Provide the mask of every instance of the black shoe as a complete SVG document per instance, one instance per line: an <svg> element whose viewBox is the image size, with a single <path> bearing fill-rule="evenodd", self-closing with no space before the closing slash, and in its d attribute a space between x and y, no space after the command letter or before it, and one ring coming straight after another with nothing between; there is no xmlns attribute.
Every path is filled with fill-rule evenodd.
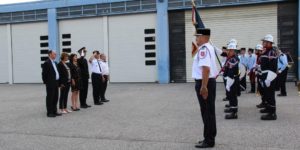
<svg viewBox="0 0 300 150"><path fill-rule="evenodd" d="M288 96L286 94L278 94L277 96L281 97Z"/></svg>
<svg viewBox="0 0 300 150"><path fill-rule="evenodd" d="M111 101L107 99L104 99L100 101L104 103L105 102L107 102Z"/></svg>
<svg viewBox="0 0 300 150"><path fill-rule="evenodd" d="M88 109L89 107L90 109L91 105L87 105L86 105Z"/></svg>
<svg viewBox="0 0 300 150"><path fill-rule="evenodd" d="M265 107L264 109L262 109L261 108L260 113L268 113L268 111Z"/></svg>
<svg viewBox="0 0 300 150"><path fill-rule="evenodd" d="M263 103L261 103L255 106L258 108L265 108L267 106Z"/></svg>
<svg viewBox="0 0 300 150"><path fill-rule="evenodd" d="M195 144L201 144L205 141L203 139L202 141L199 141Z"/></svg>
<svg viewBox="0 0 300 150"><path fill-rule="evenodd" d="M54 115L58 116L62 116L62 114L61 113L57 113Z"/></svg>
<svg viewBox="0 0 300 150"><path fill-rule="evenodd" d="M225 105L226 108L230 108L230 105L228 104Z"/></svg>
<svg viewBox="0 0 300 150"><path fill-rule="evenodd" d="M86 105L82 106L79 107L85 109L89 107Z"/></svg>
<svg viewBox="0 0 300 150"><path fill-rule="evenodd" d="M53 118L57 116L56 114L47 114L47 117Z"/></svg>
<svg viewBox="0 0 300 150"><path fill-rule="evenodd" d="M276 113L268 113L268 114L261 116L261 120L276 120L277 118L277 117Z"/></svg>
<svg viewBox="0 0 300 150"><path fill-rule="evenodd" d="M232 113L233 111L233 109L229 108L224 109L224 112L227 113Z"/></svg>
<svg viewBox="0 0 300 150"><path fill-rule="evenodd" d="M196 144L195 147L198 148L210 148L214 147L214 144L209 144L205 142L200 143L202 144Z"/></svg>
<svg viewBox="0 0 300 150"><path fill-rule="evenodd" d="M95 103L95 105L103 105L103 103L102 102L99 102Z"/></svg>
<svg viewBox="0 0 300 150"><path fill-rule="evenodd" d="M227 98L223 98L223 101L229 101Z"/></svg>
<svg viewBox="0 0 300 150"><path fill-rule="evenodd" d="M238 118L237 113L233 113L235 112L225 115L225 119L237 119Z"/></svg>

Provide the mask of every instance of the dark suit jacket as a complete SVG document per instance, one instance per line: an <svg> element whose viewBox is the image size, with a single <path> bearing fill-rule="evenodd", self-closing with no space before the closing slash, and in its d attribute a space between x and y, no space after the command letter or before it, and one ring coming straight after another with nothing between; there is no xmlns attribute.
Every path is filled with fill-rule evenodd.
<svg viewBox="0 0 300 150"><path fill-rule="evenodd" d="M45 61L42 68L42 79L44 84L49 85L57 85L56 76L56 74L51 61L50 59L49 59Z"/></svg>
<svg viewBox="0 0 300 150"><path fill-rule="evenodd" d="M62 62L60 62L57 66L57 68L59 72L60 77L59 81L59 85L66 85L69 81L68 76L68 72L66 68ZM65 65L69 66L69 64L67 64ZM70 72L71 74L71 69Z"/></svg>
<svg viewBox="0 0 300 150"><path fill-rule="evenodd" d="M87 60L83 57L80 57L77 61L79 67L81 71L81 78L84 79L89 79L89 71L88 64Z"/></svg>

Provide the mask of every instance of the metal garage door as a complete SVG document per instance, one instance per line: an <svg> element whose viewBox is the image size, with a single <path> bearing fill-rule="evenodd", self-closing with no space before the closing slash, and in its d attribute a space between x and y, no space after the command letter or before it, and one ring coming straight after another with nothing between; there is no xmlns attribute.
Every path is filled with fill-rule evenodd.
<svg viewBox="0 0 300 150"><path fill-rule="evenodd" d="M256 44L261 43L260 39L265 36L265 34L269 33L273 35L275 40L277 37L277 4L268 4L264 5L241 6L237 7L227 7L221 8L201 9L200 14L206 27L210 28L212 31L212 37L211 39L214 44L219 47L225 46L227 42L230 38L235 38L238 40L238 44L239 48L243 47L250 48L248 47L254 48ZM191 22L191 11L186 11L186 17L185 15L186 23L186 52L187 82L192 81L191 74L192 63L191 52L191 41L195 39L193 35L194 31L194 28Z"/></svg>
<svg viewBox="0 0 300 150"><path fill-rule="evenodd" d="M8 35L10 31L7 31L7 26L5 25L0 25L0 46L1 44L0 51L0 83L7 83L9 80L9 74L8 65L9 61L8 56L8 49L9 51L8 45L9 47L8 39Z"/></svg>
<svg viewBox="0 0 300 150"><path fill-rule="evenodd" d="M13 79L14 83L42 83L41 74L41 49L47 49L48 45L48 41L43 42L43 40L41 40L41 36L47 36L48 32L47 23L45 22L41 22L37 23L33 23L13 24L12 27L12 39L13 61Z"/></svg>
<svg viewBox="0 0 300 150"><path fill-rule="evenodd" d="M156 14L135 14L133 15L125 15L115 16L109 17L109 54L111 77L111 82L153 82L157 81L156 51L155 48L155 38Z"/></svg>
<svg viewBox="0 0 300 150"><path fill-rule="evenodd" d="M104 46L103 23L103 19L100 17L97 17L93 18L75 19L67 20L63 20L59 21L59 32L60 46L61 50L78 54L77 52L81 47L85 46L88 50L87 57L88 58L92 55L92 51L95 50L101 50L103 51Z"/></svg>

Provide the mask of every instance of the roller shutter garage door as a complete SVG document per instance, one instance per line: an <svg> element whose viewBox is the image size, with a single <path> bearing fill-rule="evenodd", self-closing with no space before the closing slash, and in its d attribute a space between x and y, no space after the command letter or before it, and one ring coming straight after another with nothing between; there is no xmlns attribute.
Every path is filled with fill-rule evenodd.
<svg viewBox="0 0 300 150"><path fill-rule="evenodd" d="M153 82L157 81L156 51L155 48L155 34L156 18L156 14L145 13L143 14L126 15L114 16L108 18L109 22L109 58L110 64L111 82Z"/></svg>
<svg viewBox="0 0 300 150"><path fill-rule="evenodd" d="M264 4L262 5L253 5L233 7L210 8L208 9L198 9L206 27L211 29L212 34L211 39L215 46L219 47L226 46L226 43L232 38L236 38L238 41L238 48L244 47L249 48L249 47L254 48L257 44L262 42L259 40L267 34L273 34L276 44L277 42L277 4ZM191 77L192 68L191 47L191 41L195 41L195 37L193 35L195 31L191 21L192 16L191 11L186 11L185 17L186 23L186 58L187 82L192 82L193 80Z"/></svg>
<svg viewBox="0 0 300 150"><path fill-rule="evenodd" d="M42 83L41 72L42 70L41 65L43 62L42 58L41 49L48 49L48 43L47 38L42 40L41 41L41 36L47 36L48 32L47 23L45 22L41 22L37 23L32 23L12 24L12 33L13 67L13 79L14 83ZM46 56L48 55L43 55Z"/></svg>
<svg viewBox="0 0 300 150"><path fill-rule="evenodd" d="M92 51L95 50L99 50L103 51L103 21L102 17L94 17L92 18L77 19L61 20L59 22L59 33L60 45L61 51L78 54L77 52L81 47L85 46L88 50L87 55L87 59L92 55Z"/></svg>
<svg viewBox="0 0 300 150"><path fill-rule="evenodd" d="M0 71L1 69L0 76L0 83L8 83L9 78L8 67L8 43L9 45L8 40L7 26L5 25L0 25L0 46L1 44L0 51Z"/></svg>

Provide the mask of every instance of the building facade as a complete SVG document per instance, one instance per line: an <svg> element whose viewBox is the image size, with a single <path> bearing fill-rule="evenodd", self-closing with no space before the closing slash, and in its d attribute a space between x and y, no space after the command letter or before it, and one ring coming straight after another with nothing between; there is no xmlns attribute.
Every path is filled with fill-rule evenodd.
<svg viewBox="0 0 300 150"><path fill-rule="evenodd" d="M90 0L86 1L78 0L48 0L44 1L0 6L0 52L0 83L41 83L41 65L47 58L47 49L54 49L59 52L76 53L78 49L84 46L88 49L88 58L94 50L99 50L108 55L111 77L111 82L157 82L161 83L180 82L191 82L191 65L192 61L191 54L191 43L194 39L194 28L191 21L191 2L187 0L136 0L132 1L120 0ZM236 38L239 42L239 47L253 48L265 34L271 33L277 39L276 43L281 49L288 50L296 63L290 71L290 78L300 78L299 63L300 53L298 49L299 44L298 32L299 24L298 1L284 0L195 0L199 11L205 25L212 29L212 42L218 47L223 47L230 38Z"/></svg>

